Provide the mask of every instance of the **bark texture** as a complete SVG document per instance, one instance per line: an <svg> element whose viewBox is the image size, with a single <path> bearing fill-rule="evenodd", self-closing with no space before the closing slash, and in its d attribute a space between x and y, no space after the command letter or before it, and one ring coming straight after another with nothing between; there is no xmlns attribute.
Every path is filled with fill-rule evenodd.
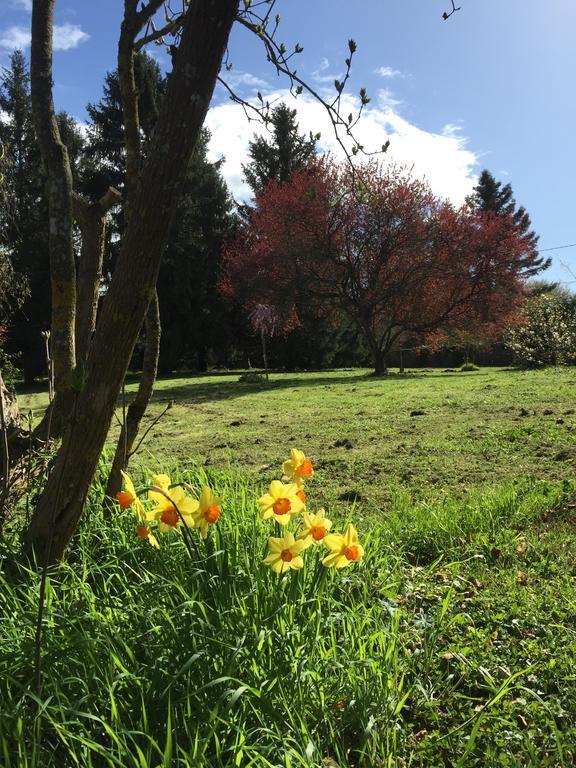
<svg viewBox="0 0 576 768"><path fill-rule="evenodd" d="M67 150L60 137L52 96L52 45L54 0L34 0L32 13L31 66L31 91L34 126L47 176L47 192L49 207L49 241L51 284L51 338L56 392L63 392L69 388L75 363L75 346L74 341L76 298L76 285L72 230L72 178Z"/></svg>
<svg viewBox="0 0 576 768"><path fill-rule="evenodd" d="M171 212L206 115L238 5L238 0L197 0L188 7L173 72L170 79L162 113L156 126L149 157L144 165L133 200L133 210L113 278L101 312L88 359L86 380L77 400L74 419L68 426L56 461L27 532L27 545L40 558L52 562L61 558L78 525L86 497L106 438L116 401L138 333L153 295L162 256L168 237Z"/></svg>
<svg viewBox="0 0 576 768"><path fill-rule="evenodd" d="M92 204L76 193L73 197L73 209L74 217L80 227L82 238L82 246L77 278L77 306L75 332L76 355L77 365L85 366L92 336L95 331L105 243L106 217L109 210L121 201L121 194L111 187L98 202Z"/></svg>
<svg viewBox="0 0 576 768"><path fill-rule="evenodd" d="M131 202L137 183L142 161L139 108L134 66L135 40L144 23L157 8L160 0L155 0L138 13L136 0L125 0L125 8L118 49L118 71L124 127L124 139L126 151L126 167L124 213L126 224L129 225L131 210ZM160 336L161 330L158 300L156 292L148 308L144 325L145 335L145 348L142 373L137 393L127 412L126 421L122 426L106 490L107 496L112 497L121 489L122 480L120 471L127 467L131 451L139 431L141 421L150 402L157 373L160 348Z"/></svg>
<svg viewBox="0 0 576 768"><path fill-rule="evenodd" d="M158 298L156 290L147 310L145 326L146 340L142 372L139 387L136 396L128 408L126 416L126 422L122 427L107 485L106 495L112 498L121 490L122 483L121 470L126 468L139 431L141 421L145 413L151 398L156 377L160 347L161 329Z"/></svg>

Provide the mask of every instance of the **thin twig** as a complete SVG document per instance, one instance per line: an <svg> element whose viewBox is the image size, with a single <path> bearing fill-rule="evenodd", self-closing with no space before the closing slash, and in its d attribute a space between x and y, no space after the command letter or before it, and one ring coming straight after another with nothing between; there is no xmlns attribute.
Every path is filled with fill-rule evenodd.
<svg viewBox="0 0 576 768"><path fill-rule="evenodd" d="M127 465L127 436L126 401L125 382L125 378L122 385L122 421L123 449L123 466L126 467Z"/></svg>
<svg viewBox="0 0 576 768"><path fill-rule="evenodd" d="M442 16L443 19L446 20L451 17L454 13L462 9L460 8L462 7L456 7L455 4L454 0L451 0L452 9L448 12L445 11Z"/></svg>
<svg viewBox="0 0 576 768"><path fill-rule="evenodd" d="M4 384L1 371L0 369L0 427L2 443L2 486L0 494L0 531L4 517L4 506L8 496L9 478L9 454L8 435L4 396Z"/></svg>
<svg viewBox="0 0 576 768"><path fill-rule="evenodd" d="M133 456L134 456L139 449L148 434L167 412L167 411L171 409L173 405L173 401L170 401L165 408L154 420L148 427L142 435L136 446L131 450L128 456L128 460Z"/></svg>

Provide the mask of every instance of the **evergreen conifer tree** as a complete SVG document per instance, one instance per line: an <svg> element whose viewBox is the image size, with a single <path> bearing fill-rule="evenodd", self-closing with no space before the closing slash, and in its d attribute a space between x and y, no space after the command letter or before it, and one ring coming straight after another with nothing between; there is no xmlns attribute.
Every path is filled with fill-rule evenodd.
<svg viewBox="0 0 576 768"><path fill-rule="evenodd" d="M219 169L221 163L209 163L206 156L209 138L208 131L203 131L196 148L181 190L181 196L172 216L172 228L157 282L162 330L159 369L166 374L183 364L204 369L209 351L219 349L229 344L235 335L229 319L230 314L216 289L221 243L231 233L233 204ZM82 173L81 189L89 197L97 197L110 185L120 190L124 187L125 165L122 114L118 73L114 71L106 75L102 100L87 107L92 123L88 130L87 160ZM166 88L166 82L156 62L143 52L136 56L135 74L138 93L144 155L155 124ZM113 217L106 271L110 274L124 228L122 210Z"/></svg>
<svg viewBox="0 0 576 768"><path fill-rule="evenodd" d="M31 384L35 376L45 373L46 367L42 332L50 328L50 284L48 242L48 213L44 191L45 177L33 128L29 78L26 60L22 52L17 50L11 55L10 60L0 79L0 109L4 114L4 119L0 120L0 139L5 155L3 170L4 182L3 204L0 208L0 226L7 255L16 271L28 280L29 297L13 316L6 347L9 352L22 352L18 361L27 384Z"/></svg>
<svg viewBox="0 0 576 768"><path fill-rule="evenodd" d="M533 252L537 251L539 237L531 228L531 219L523 206L517 206L510 183L503 185L486 169L481 173L477 184L474 188L474 192L470 199L471 204L480 211L493 212L497 214L510 216L514 219L517 229L526 239ZM525 276L532 277L547 269L551 263L551 258L539 257L526 269Z"/></svg>
<svg viewBox="0 0 576 768"><path fill-rule="evenodd" d="M285 182L293 171L301 168L316 153L316 144L319 134L307 137L299 133L295 110L290 109L286 104L282 103L273 109L270 118L272 134L269 140L261 136L256 137L249 143L249 150L250 162L243 166L244 175L252 190L255 194L262 190L270 181Z"/></svg>

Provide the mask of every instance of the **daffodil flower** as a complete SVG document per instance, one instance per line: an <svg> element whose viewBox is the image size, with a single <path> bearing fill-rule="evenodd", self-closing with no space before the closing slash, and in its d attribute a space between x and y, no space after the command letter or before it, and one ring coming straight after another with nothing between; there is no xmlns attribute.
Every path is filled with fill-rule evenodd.
<svg viewBox="0 0 576 768"><path fill-rule="evenodd" d="M147 540L155 548L160 549L158 541L148 526L143 524L139 524L136 528L136 532L138 536L141 540Z"/></svg>
<svg viewBox="0 0 576 768"><path fill-rule="evenodd" d="M158 520L158 530L163 533L172 531L182 526L179 511L187 527L194 527L194 520L193 515L199 507L198 501L186 495L184 491L180 486L170 487L170 478L166 475L158 475L153 478L155 488L149 489L148 496L149 500L155 502L156 506L145 514L147 521Z"/></svg>
<svg viewBox="0 0 576 768"><path fill-rule="evenodd" d="M126 510L134 503L136 516L143 519L144 513L144 508L141 501L138 499L134 485L128 474L121 470L123 481L124 490L117 493L116 496L122 510Z"/></svg>
<svg viewBox="0 0 576 768"><path fill-rule="evenodd" d="M343 534L328 534L323 540L330 553L322 560L322 564L326 567L330 567L343 568L361 559L364 554L364 548L359 544L357 532L353 525L349 524Z"/></svg>
<svg viewBox="0 0 576 768"><path fill-rule="evenodd" d="M120 471L123 478L124 491L117 492L116 496L122 509L127 509L134 504L134 513L138 521L136 528L136 533L141 540L147 540L154 548L159 548L159 544L156 538L144 521L146 520L146 511L141 501L137 496L133 482L126 472Z"/></svg>
<svg viewBox="0 0 576 768"><path fill-rule="evenodd" d="M260 508L261 514L263 520L274 518L280 525L284 525L288 524L292 516L299 514L304 509L304 504L302 500L298 495L298 487L295 483L285 484L276 480L271 482L269 489L269 493L261 497L257 502Z"/></svg>
<svg viewBox="0 0 576 768"><path fill-rule="evenodd" d="M291 480L297 484L301 488L304 483L304 478L312 477L314 473L312 462L307 458L303 452L297 449L292 449L290 453L290 459L284 461L282 468L283 473Z"/></svg>
<svg viewBox="0 0 576 768"><path fill-rule="evenodd" d="M210 525L216 523L221 514L220 504L222 500L214 495L210 487L204 486L201 492L198 509L193 513L194 523L200 530L201 535L203 539L207 538Z"/></svg>
<svg viewBox="0 0 576 768"><path fill-rule="evenodd" d="M303 540L295 540L293 533L287 533L283 538L270 537L268 541L269 552L263 562L271 568L275 573L279 575L291 569L297 570L302 568L304 563L301 553L309 545Z"/></svg>
<svg viewBox="0 0 576 768"><path fill-rule="evenodd" d="M305 510L303 514L303 526L298 538L306 541L310 544L313 543L320 544L325 538L332 525L332 521L324 516L325 512L324 509L320 509L317 514L310 514Z"/></svg>

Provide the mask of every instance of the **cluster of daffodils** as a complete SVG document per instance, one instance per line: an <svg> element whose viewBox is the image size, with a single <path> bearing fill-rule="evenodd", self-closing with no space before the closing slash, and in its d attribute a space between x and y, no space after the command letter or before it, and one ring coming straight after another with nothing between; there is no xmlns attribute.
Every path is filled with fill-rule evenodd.
<svg viewBox="0 0 576 768"><path fill-rule="evenodd" d="M147 504L141 501L129 476L123 472L123 490L115 495L122 509L131 508L137 520L136 530L138 537L149 542L153 547L158 548L159 544L154 532L167 533L175 531L180 532L184 529L198 528L202 538L206 540L211 525L215 524L221 515L220 505L222 500L216 497L208 486L203 486L199 499L189 496L180 485L172 485L168 474L153 475L152 483L147 490Z"/></svg>
<svg viewBox="0 0 576 768"><path fill-rule="evenodd" d="M325 512L322 508L315 514L310 513L306 506L305 480L315 475L312 463L301 450L292 449L290 458L282 465L283 481L273 480L267 493L258 500L262 520L272 519L281 526L286 526L298 518L299 527L296 531L296 535L288 531L281 537L270 537L268 543L268 554L263 562L279 575L291 569L301 569L304 564L302 553L310 547L319 546L325 547L329 552L321 561L325 567L343 568L360 559L364 553L354 526L349 523L343 534L329 532L332 526L332 521L325 517Z"/></svg>

